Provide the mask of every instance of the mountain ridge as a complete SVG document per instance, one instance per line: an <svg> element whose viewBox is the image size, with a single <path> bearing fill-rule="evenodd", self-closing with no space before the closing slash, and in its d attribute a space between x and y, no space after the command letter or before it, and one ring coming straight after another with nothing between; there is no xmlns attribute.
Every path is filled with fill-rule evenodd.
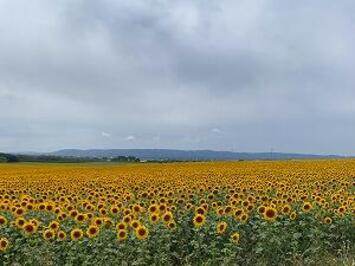
<svg viewBox="0 0 355 266"><path fill-rule="evenodd" d="M190 150L168 149L62 149L46 154L50 155L78 157L98 157L100 158L105 157L128 156L134 156L139 158L142 160L184 160L188 161L193 160L276 160L299 159L345 158L347 157L336 155L323 155L300 153L263 152L243 152L223 151L207 150L209 149L199 150Z"/></svg>

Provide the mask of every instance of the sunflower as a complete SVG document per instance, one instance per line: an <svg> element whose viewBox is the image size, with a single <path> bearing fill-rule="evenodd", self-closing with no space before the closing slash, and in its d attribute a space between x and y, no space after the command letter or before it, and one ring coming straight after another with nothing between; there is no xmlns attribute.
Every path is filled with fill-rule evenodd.
<svg viewBox="0 0 355 266"><path fill-rule="evenodd" d="M346 207L344 205L340 206L337 210L338 214L344 214L346 211Z"/></svg>
<svg viewBox="0 0 355 266"><path fill-rule="evenodd" d="M7 224L7 220L6 217L0 215L0 227L3 226L5 226Z"/></svg>
<svg viewBox="0 0 355 266"><path fill-rule="evenodd" d="M261 215L263 215L265 212L266 207L262 205L263 206L259 206L257 210L257 212Z"/></svg>
<svg viewBox="0 0 355 266"><path fill-rule="evenodd" d="M115 215L116 214L119 212L119 208L116 206L111 206L110 210L111 214Z"/></svg>
<svg viewBox="0 0 355 266"><path fill-rule="evenodd" d="M168 206L164 203L163 203L159 205L159 211L162 213L166 211L167 207Z"/></svg>
<svg viewBox="0 0 355 266"><path fill-rule="evenodd" d="M200 214L196 214L193 219L193 223L196 228L200 228L201 227L205 224L206 220L205 216Z"/></svg>
<svg viewBox="0 0 355 266"><path fill-rule="evenodd" d="M247 213L243 212L240 216L240 220L242 223L246 223L248 221L249 217Z"/></svg>
<svg viewBox="0 0 355 266"><path fill-rule="evenodd" d="M99 233L99 227L95 226L97 225L92 225L87 229L86 233L89 238L93 238L97 236Z"/></svg>
<svg viewBox="0 0 355 266"><path fill-rule="evenodd" d="M110 228L113 224L113 222L111 218L107 217L106 217L102 220L104 220L104 223L106 228Z"/></svg>
<svg viewBox="0 0 355 266"><path fill-rule="evenodd" d="M225 222L220 222L216 225L216 229L217 233L221 235L224 234L224 233L226 230L228 226L229 225Z"/></svg>
<svg viewBox="0 0 355 266"><path fill-rule="evenodd" d="M91 224L92 223L93 225L100 226L103 224L103 219L100 217L96 217L92 220Z"/></svg>
<svg viewBox="0 0 355 266"><path fill-rule="evenodd" d="M140 205L136 204L135 204L132 209L133 209L134 212L139 213L141 210L142 209Z"/></svg>
<svg viewBox="0 0 355 266"><path fill-rule="evenodd" d="M165 212L162 216L162 221L163 219L164 223L168 224L169 222L173 220L173 214L170 212Z"/></svg>
<svg viewBox="0 0 355 266"><path fill-rule="evenodd" d="M234 210L233 215L235 219L239 219L242 214L244 213L242 209L240 208L238 208Z"/></svg>
<svg viewBox="0 0 355 266"><path fill-rule="evenodd" d="M59 232L58 230L57 236L58 240L62 241L66 239L67 237L66 233L64 231L60 230Z"/></svg>
<svg viewBox="0 0 355 266"><path fill-rule="evenodd" d="M125 230L119 230L117 233L117 239L121 241L126 240L128 237L127 231Z"/></svg>
<svg viewBox="0 0 355 266"><path fill-rule="evenodd" d="M223 216L224 214L224 208L223 207L219 207L218 209L217 207L216 214L219 216Z"/></svg>
<svg viewBox="0 0 355 266"><path fill-rule="evenodd" d="M123 213L124 215L125 216L131 214L131 210L129 209L124 209Z"/></svg>
<svg viewBox="0 0 355 266"><path fill-rule="evenodd" d="M196 215L197 214L205 215L206 211L206 209L201 206L199 207L195 210Z"/></svg>
<svg viewBox="0 0 355 266"><path fill-rule="evenodd" d="M271 207L267 207L266 206L265 211L263 215L264 219L268 221L275 221L275 218L276 220L278 213L277 215L277 210L275 208Z"/></svg>
<svg viewBox="0 0 355 266"><path fill-rule="evenodd" d="M311 211L313 207L311 203L309 202L304 202L303 207L302 207L304 212L306 212L306 213Z"/></svg>
<svg viewBox="0 0 355 266"><path fill-rule="evenodd" d="M23 227L26 222L26 220L22 217L18 217L17 219L16 217L15 223L16 227L18 227L20 229Z"/></svg>
<svg viewBox="0 0 355 266"><path fill-rule="evenodd" d="M30 222L26 222L23 227L23 229L26 235L31 235L35 233L36 233L37 229L37 228L34 224Z"/></svg>
<svg viewBox="0 0 355 266"><path fill-rule="evenodd" d="M126 224L130 224L130 223L132 219L130 215L127 215L123 217L123 222L128 223Z"/></svg>
<svg viewBox="0 0 355 266"><path fill-rule="evenodd" d="M332 223L332 219L329 217L325 217L323 220L324 223L327 224L331 224Z"/></svg>
<svg viewBox="0 0 355 266"><path fill-rule="evenodd" d="M50 229L46 229L43 233L42 235L45 240L50 240L54 239L55 235L55 232L54 231Z"/></svg>
<svg viewBox="0 0 355 266"><path fill-rule="evenodd" d="M282 213L285 214L289 214L291 210L291 209L290 205L287 204L283 206L282 209Z"/></svg>
<svg viewBox="0 0 355 266"><path fill-rule="evenodd" d="M176 227L176 222L172 220L173 221L170 221L167 225L167 226L171 231L175 231Z"/></svg>
<svg viewBox="0 0 355 266"><path fill-rule="evenodd" d="M1 238L0 241L0 251L3 252L7 250L9 246L9 242L7 238Z"/></svg>
<svg viewBox="0 0 355 266"><path fill-rule="evenodd" d="M149 212L153 213L157 212L158 208L159 207L155 204L153 204L148 207Z"/></svg>
<svg viewBox="0 0 355 266"><path fill-rule="evenodd" d="M238 232L236 232L234 233L230 236L231 243L232 241L234 244L238 244L240 239L240 234Z"/></svg>
<svg viewBox="0 0 355 266"><path fill-rule="evenodd" d="M86 217L86 215L82 213L79 213L75 218L76 221L80 223L83 223L85 221Z"/></svg>
<svg viewBox="0 0 355 266"><path fill-rule="evenodd" d="M28 221L31 222L34 226L38 228L40 224L40 223L41 222L36 219L32 219Z"/></svg>
<svg viewBox="0 0 355 266"><path fill-rule="evenodd" d="M74 219L75 219L78 214L78 211L74 209L69 212L69 216Z"/></svg>
<svg viewBox="0 0 355 266"><path fill-rule="evenodd" d="M20 208L16 208L14 214L18 217L24 215L25 212L23 208L21 206Z"/></svg>
<svg viewBox="0 0 355 266"><path fill-rule="evenodd" d="M130 225L133 229L137 229L141 224L141 222L140 221L135 219L136 220L132 220L130 223Z"/></svg>
<svg viewBox="0 0 355 266"><path fill-rule="evenodd" d="M100 214L104 216L107 214L107 210L103 208L102 207L99 211Z"/></svg>
<svg viewBox="0 0 355 266"><path fill-rule="evenodd" d="M294 220L298 217L297 216L296 212L292 212L290 215L290 219L293 220Z"/></svg>
<svg viewBox="0 0 355 266"><path fill-rule="evenodd" d="M140 240L144 240L148 237L149 233L148 229L144 226L139 226L135 231L135 233L136 237Z"/></svg>
<svg viewBox="0 0 355 266"><path fill-rule="evenodd" d="M160 218L158 213L152 213L151 215L150 213L149 219L152 224L153 222L153 224L158 222Z"/></svg>
<svg viewBox="0 0 355 266"><path fill-rule="evenodd" d="M76 228L72 230L70 234L72 240L76 241L82 239L83 237L83 231L81 229L77 228Z"/></svg>
<svg viewBox="0 0 355 266"><path fill-rule="evenodd" d="M229 205L225 207L224 211L227 215L228 214L232 211L232 206Z"/></svg>
<svg viewBox="0 0 355 266"><path fill-rule="evenodd" d="M116 227L117 231L122 230L126 230L127 228L127 224L123 222L121 222L117 224Z"/></svg>
<svg viewBox="0 0 355 266"><path fill-rule="evenodd" d="M59 222L54 220L54 221L51 222L48 227L52 230L55 231L57 231L58 230L60 226Z"/></svg>

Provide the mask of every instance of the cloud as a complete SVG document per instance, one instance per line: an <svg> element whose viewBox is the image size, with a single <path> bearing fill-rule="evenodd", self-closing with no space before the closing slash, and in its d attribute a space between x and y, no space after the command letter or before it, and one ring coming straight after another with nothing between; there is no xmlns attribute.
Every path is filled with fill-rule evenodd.
<svg viewBox="0 0 355 266"><path fill-rule="evenodd" d="M125 139L128 141L133 141L137 138L135 136L131 135L127 136Z"/></svg>
<svg viewBox="0 0 355 266"><path fill-rule="evenodd" d="M211 131L212 133L219 134L223 132L218 128L212 128Z"/></svg>
<svg viewBox="0 0 355 266"><path fill-rule="evenodd" d="M101 136L105 138L108 138L112 136L108 133L106 132L101 132Z"/></svg>
<svg viewBox="0 0 355 266"><path fill-rule="evenodd" d="M62 148L125 148L141 148L158 147L154 136L160 135L159 147L188 149L203 148L223 150L236 146L238 150L253 151L266 151L273 147L279 151L350 154L355 143L352 134L355 130L354 118L355 80L355 37L353 33L355 4L349 0L338 2L327 0L281 2L260 0L256 1L160 1L75 1L46 2L41 0L25 1L3 0L0 5L0 151L44 151ZM223 130L223 139L211 131L216 125ZM134 142L125 140L133 132L139 136ZM111 134L111 139L100 134L101 127Z"/></svg>

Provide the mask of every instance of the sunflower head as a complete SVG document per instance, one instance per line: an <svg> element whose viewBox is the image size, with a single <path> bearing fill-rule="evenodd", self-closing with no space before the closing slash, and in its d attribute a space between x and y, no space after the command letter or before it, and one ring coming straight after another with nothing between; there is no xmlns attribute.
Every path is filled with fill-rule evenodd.
<svg viewBox="0 0 355 266"><path fill-rule="evenodd" d="M290 205L286 204L282 207L282 213L285 214L289 214L291 210L291 209Z"/></svg>
<svg viewBox="0 0 355 266"><path fill-rule="evenodd" d="M24 225L26 222L26 220L22 217L18 217L17 219L16 217L15 223L16 227L20 228L21 229Z"/></svg>
<svg viewBox="0 0 355 266"><path fill-rule="evenodd" d="M86 233L89 238L93 238L97 236L99 232L99 227L95 225L90 225L86 232Z"/></svg>
<svg viewBox="0 0 355 266"><path fill-rule="evenodd" d="M193 223L196 228L200 228L204 225L206 221L206 217L204 215L200 214L196 214L193 219Z"/></svg>
<svg viewBox="0 0 355 266"><path fill-rule="evenodd" d="M3 226L5 226L7 224L7 220L6 217L0 215L0 227Z"/></svg>
<svg viewBox="0 0 355 266"><path fill-rule="evenodd" d="M166 224L173 220L173 214L169 211L167 212L166 212L162 215L162 219Z"/></svg>
<svg viewBox="0 0 355 266"><path fill-rule="evenodd" d="M167 225L167 226L171 231L175 231L176 229L176 222L172 220L173 221L170 221Z"/></svg>
<svg viewBox="0 0 355 266"><path fill-rule="evenodd" d="M149 218L150 222L154 224L159 222L160 217L158 213L154 213L150 214Z"/></svg>
<svg viewBox="0 0 355 266"><path fill-rule="evenodd" d="M266 207L262 205L263 206L259 206L257 210L260 215L263 215L265 211Z"/></svg>
<svg viewBox="0 0 355 266"><path fill-rule="evenodd" d="M266 221L270 221L271 222L276 220L278 213L277 215L277 210L275 208L271 207L266 207L263 216Z"/></svg>
<svg viewBox="0 0 355 266"><path fill-rule="evenodd" d="M117 239L121 241L126 240L128 238L128 234L126 230L122 229L124 230L118 230L117 235Z"/></svg>
<svg viewBox="0 0 355 266"><path fill-rule="evenodd" d="M297 213L296 212L292 212L290 215L290 218L291 220L295 220L297 217Z"/></svg>
<svg viewBox="0 0 355 266"><path fill-rule="evenodd" d="M70 234L72 240L76 241L82 239L83 237L83 231L81 229L77 228L76 228L72 230Z"/></svg>
<svg viewBox="0 0 355 266"><path fill-rule="evenodd" d="M309 202L304 202L303 207L302 207L304 212L306 212L306 213L311 211L313 207L311 203Z"/></svg>
<svg viewBox="0 0 355 266"><path fill-rule="evenodd" d="M149 233L148 229L144 226L139 226L139 227L135 229L135 233L136 237L140 240L144 240L148 237Z"/></svg>
<svg viewBox="0 0 355 266"><path fill-rule="evenodd" d="M135 219L130 222L130 226L134 229L138 228L141 224L142 223L138 220Z"/></svg>
<svg viewBox="0 0 355 266"><path fill-rule="evenodd" d="M5 252L8 248L9 246L9 242L7 238L1 238L0 241L0 250L1 252Z"/></svg>
<svg viewBox="0 0 355 266"><path fill-rule="evenodd" d="M216 230L218 234L224 234L225 230L226 231L228 224L225 222L219 222L216 226Z"/></svg>
<svg viewBox="0 0 355 266"><path fill-rule="evenodd" d="M55 236L55 232L51 229L46 229L43 233L43 238L48 241L54 239Z"/></svg>
<svg viewBox="0 0 355 266"><path fill-rule="evenodd" d="M37 228L34 224L30 222L26 222L23 227L23 229L26 235L30 235L34 234L37 230Z"/></svg>
<svg viewBox="0 0 355 266"><path fill-rule="evenodd" d="M86 218L85 214L79 213L75 218L76 221L80 223L84 222Z"/></svg>
<svg viewBox="0 0 355 266"><path fill-rule="evenodd" d="M325 217L323 220L324 223L327 224L331 224L332 223L332 219L329 217Z"/></svg>
<svg viewBox="0 0 355 266"><path fill-rule="evenodd" d="M64 231L60 230L59 232L58 230L57 236L58 240L62 241L66 239L67 237L66 233Z"/></svg>
<svg viewBox="0 0 355 266"><path fill-rule="evenodd" d="M116 227L117 231L122 230L126 230L127 228L127 227L126 223L122 222L118 222L120 223L117 223Z"/></svg>
<svg viewBox="0 0 355 266"><path fill-rule="evenodd" d="M235 244L238 244L240 239L240 234L238 232L234 232L236 233L233 233L230 237L231 242Z"/></svg>
<svg viewBox="0 0 355 266"><path fill-rule="evenodd" d="M52 221L49 225L48 227L52 230L57 231L59 229L60 225L58 221Z"/></svg>
<svg viewBox="0 0 355 266"><path fill-rule="evenodd" d="M103 219L100 217L96 217L92 220L92 224L97 226L101 226L103 223Z"/></svg>

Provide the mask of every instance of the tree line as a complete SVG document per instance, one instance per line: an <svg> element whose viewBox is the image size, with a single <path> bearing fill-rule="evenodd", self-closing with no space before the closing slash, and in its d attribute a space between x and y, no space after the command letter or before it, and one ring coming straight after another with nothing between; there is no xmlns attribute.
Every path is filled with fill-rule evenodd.
<svg viewBox="0 0 355 266"><path fill-rule="evenodd" d="M0 163L7 163L26 162L59 163L73 163L96 162L117 162L121 163L126 162L140 162L139 158L132 156L119 156L111 158L105 157L100 158L86 157L74 157L64 156L42 155L16 155L5 153L0 153Z"/></svg>

